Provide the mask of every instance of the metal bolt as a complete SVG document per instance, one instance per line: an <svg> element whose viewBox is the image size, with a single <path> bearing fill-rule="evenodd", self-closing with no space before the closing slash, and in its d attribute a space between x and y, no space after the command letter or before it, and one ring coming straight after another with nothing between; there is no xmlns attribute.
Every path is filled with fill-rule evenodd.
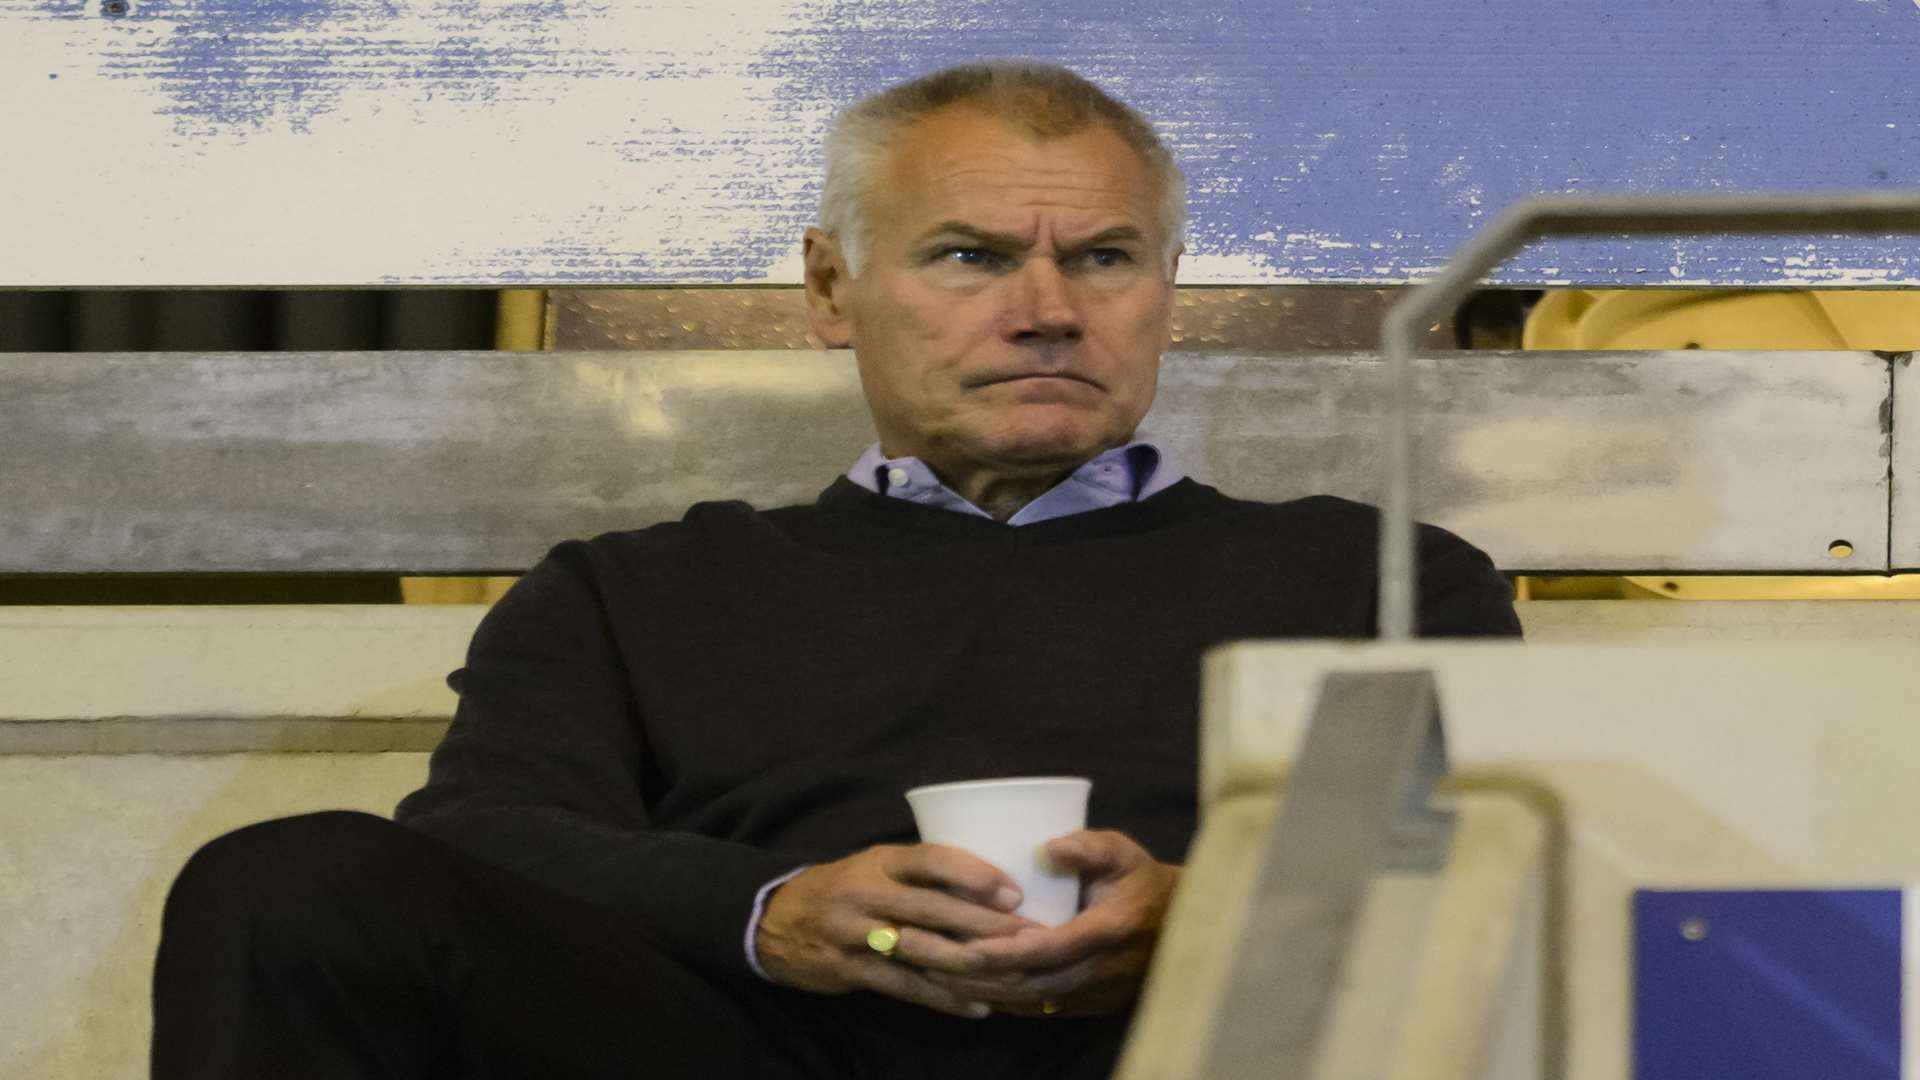
<svg viewBox="0 0 1920 1080"><path fill-rule="evenodd" d="M1698 942L1704 939L1707 935L1708 928L1705 920L1698 918L1690 918L1681 922L1679 926L1680 937L1689 942Z"/></svg>

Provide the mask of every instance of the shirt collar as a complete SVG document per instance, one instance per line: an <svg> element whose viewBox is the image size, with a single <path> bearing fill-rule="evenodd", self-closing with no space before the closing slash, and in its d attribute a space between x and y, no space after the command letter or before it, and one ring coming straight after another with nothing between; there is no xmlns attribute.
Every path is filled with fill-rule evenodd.
<svg viewBox="0 0 1920 1080"><path fill-rule="evenodd" d="M1164 447L1149 434L1141 430L1130 442L1097 455L1008 519L1010 525L1022 525L1148 498L1183 478ZM991 518L988 514L945 485L922 460L912 456L888 458L877 443L869 446L847 474L848 479L871 492L958 512Z"/></svg>

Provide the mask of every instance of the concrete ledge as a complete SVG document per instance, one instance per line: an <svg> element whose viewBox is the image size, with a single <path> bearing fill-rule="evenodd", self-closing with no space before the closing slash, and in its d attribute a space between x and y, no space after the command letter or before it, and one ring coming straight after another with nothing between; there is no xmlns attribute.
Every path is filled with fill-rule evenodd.
<svg viewBox="0 0 1920 1080"><path fill-rule="evenodd" d="M76 607L0 608L0 755L294 752L364 753L429 750L439 742L457 701L444 679L462 663L467 644L486 609L483 605ZM1920 601L1545 601L1518 606L1530 642L1853 641L1920 639Z"/></svg>
<svg viewBox="0 0 1920 1080"><path fill-rule="evenodd" d="M165 891L189 854L205 841L246 823L313 810L350 807L384 815L425 777L427 749L437 743L456 701L444 678L460 664L482 607L0 608L0 881L0 1017L0 1077L132 1078L144 1075L152 958ZM1619 897L1637 880L1796 880L1800 870L1702 819L1699 801L1714 787L1664 794L1642 774L1553 769L1553 786L1593 813L1582 826L1605 835L1572 864L1585 889L1575 955L1596 956L1618 946L1626 910ZM1486 673L1486 700L1524 709L1516 678L1526 669L1553 663L1553 642L1823 640L1845 661L1856 643L1920 638L1920 602L1598 602L1523 603L1528 634L1550 648L1518 650L1514 664ZM1821 791L1835 812L1872 804L1861 783L1893 742L1872 736L1819 744L1835 783ZM1614 1061L1610 968L1600 967L1595 984L1572 995L1602 1022L1574 1031L1572 1060ZM1807 701L1808 713L1836 714L1838 728L1857 727L1886 708L1863 684L1854 702ZM1460 699L1462 680L1449 678L1449 718L1468 721L1458 745L1469 767L1477 755L1474 718L1504 712ZM1616 850L1628 837L1662 841L1644 864L1605 865L1592 852ZM1721 696L1722 689L1687 684L1705 670L1677 662L1660 695ZM1899 837L1920 812L1897 798L1873 835ZM1436 1044L1474 1026L1464 1014L1429 1012ZM1565 709L1530 711L1511 731L1535 731ZM1803 836L1817 818L1775 831L1763 846ZM1749 742L1743 723L1720 733L1719 747ZM1841 859L1817 868L1829 878L1866 865ZM1595 671L1575 666L1560 673L1565 680L1596 679ZM1593 733L1621 728L1611 717L1588 726ZM1202 853L1232 830L1224 818ZM1741 670L1723 681L1734 688L1753 676ZM1761 773L1793 776L1785 764Z"/></svg>
<svg viewBox="0 0 1920 1080"><path fill-rule="evenodd" d="M1569 642L1597 643L1671 641L1837 641L1920 640L1920 600L1653 600L1639 601L1528 601L1516 605L1529 641L1538 643Z"/></svg>
<svg viewBox="0 0 1920 1080"><path fill-rule="evenodd" d="M463 662L466 647L486 607L479 605L262 606L192 607L0 607L0 722L110 718L268 718L447 719L457 700L444 679ZM140 749L194 751L194 745L173 746L164 740Z"/></svg>
<svg viewBox="0 0 1920 1080"><path fill-rule="evenodd" d="M0 723L0 755L60 756L82 754L227 754L257 752L336 753L424 752L432 750L444 736L449 721L439 718L207 718L185 719L164 717L36 720Z"/></svg>

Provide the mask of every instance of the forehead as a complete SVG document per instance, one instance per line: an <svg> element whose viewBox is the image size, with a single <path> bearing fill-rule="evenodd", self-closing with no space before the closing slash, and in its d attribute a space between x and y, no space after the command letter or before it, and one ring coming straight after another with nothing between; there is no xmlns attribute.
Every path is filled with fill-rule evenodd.
<svg viewBox="0 0 1920 1080"><path fill-rule="evenodd" d="M874 224L889 232L910 236L933 223L954 218L995 231L1026 232L1043 219L1061 229L1101 228L1129 223L1152 235L1157 233L1156 207L1158 191L1142 157L1106 126L1098 123L1070 135L1041 139L974 106L956 106L938 111L908 129L890 158Z"/></svg>

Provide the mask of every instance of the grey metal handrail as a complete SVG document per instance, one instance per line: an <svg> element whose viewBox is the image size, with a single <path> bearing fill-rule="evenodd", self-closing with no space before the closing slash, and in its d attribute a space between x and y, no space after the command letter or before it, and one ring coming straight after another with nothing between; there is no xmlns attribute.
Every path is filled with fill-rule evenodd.
<svg viewBox="0 0 1920 1080"><path fill-rule="evenodd" d="M1839 233L1920 233L1920 192L1846 194L1560 197L1525 200L1507 209L1459 250L1434 278L1414 288L1388 311L1381 330L1381 352L1388 370L1379 573L1379 637L1385 640L1409 640L1415 635L1416 576L1411 430L1415 394L1411 360L1420 329L1460 305L1486 274L1515 251L1540 238L1708 233L1775 234L1817 231Z"/></svg>

